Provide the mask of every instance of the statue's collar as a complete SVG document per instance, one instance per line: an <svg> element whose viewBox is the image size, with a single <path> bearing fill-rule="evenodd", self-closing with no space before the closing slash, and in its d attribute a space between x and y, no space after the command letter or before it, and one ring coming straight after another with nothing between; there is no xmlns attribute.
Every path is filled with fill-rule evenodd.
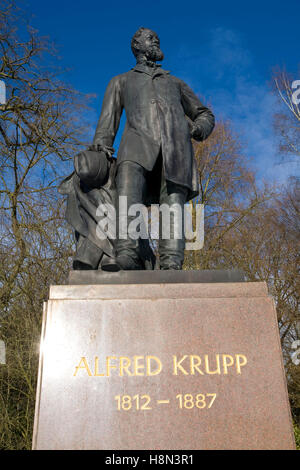
<svg viewBox="0 0 300 470"><path fill-rule="evenodd" d="M151 76L155 75L168 74L171 72L162 69L160 64L158 64L154 67L146 65L147 64L138 63L132 70L139 72L145 73Z"/></svg>

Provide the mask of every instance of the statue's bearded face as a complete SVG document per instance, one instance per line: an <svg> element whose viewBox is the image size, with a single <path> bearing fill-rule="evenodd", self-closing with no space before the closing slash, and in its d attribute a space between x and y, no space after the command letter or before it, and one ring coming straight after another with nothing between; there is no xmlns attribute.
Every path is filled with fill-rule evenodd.
<svg viewBox="0 0 300 470"><path fill-rule="evenodd" d="M155 32L148 29L145 29L142 33L138 40L138 47L139 51L145 55L148 60L156 62L157 61L163 61L164 55L160 48L160 40Z"/></svg>

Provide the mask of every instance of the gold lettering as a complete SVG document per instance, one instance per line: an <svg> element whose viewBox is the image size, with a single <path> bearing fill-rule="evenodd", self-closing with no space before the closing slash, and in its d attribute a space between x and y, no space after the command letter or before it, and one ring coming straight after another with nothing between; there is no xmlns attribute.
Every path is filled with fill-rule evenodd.
<svg viewBox="0 0 300 470"><path fill-rule="evenodd" d="M237 373L240 374L241 374L241 367L246 365L247 363L247 359L245 355L240 354L236 354L236 365Z"/></svg>
<svg viewBox="0 0 300 470"><path fill-rule="evenodd" d="M234 364L234 360L232 356L227 354L223 354L223 368L224 374L228 374L228 367L232 366ZM227 363L227 358L230 361L228 362Z"/></svg>
<svg viewBox="0 0 300 470"><path fill-rule="evenodd" d="M137 376L143 376L144 374L144 372L139 372L140 369L144 370L144 364L138 364L138 361L144 359L144 356L135 356L133 357L134 361L134 375Z"/></svg>
<svg viewBox="0 0 300 470"><path fill-rule="evenodd" d="M99 367L98 362L99 364L99 359L96 355L95 360L95 371L94 375L95 377L98 376L104 376L104 373L99 373Z"/></svg>
<svg viewBox="0 0 300 470"><path fill-rule="evenodd" d="M162 370L163 366L161 360L156 356L146 356L136 355L131 358L126 356L106 356L106 373L99 371L100 365L98 356L94 356L94 375L89 367L88 362L86 357L81 357L80 361L76 367L73 376L76 376L80 369L86 370L88 376L100 377L111 376L112 370L118 370L119 376L154 376L159 374ZM242 368L248 363L246 355L240 354L216 354L215 357L205 354L203 357L198 355L184 355L180 357L173 355L173 375L202 375L207 374L211 375L223 373L226 376L229 372L229 368L235 365L236 374L242 374ZM222 372L221 369L221 355L222 357ZM184 365L184 360L187 363Z"/></svg>
<svg viewBox="0 0 300 470"><path fill-rule="evenodd" d="M131 364L131 362L130 358L121 356L119 360L120 360L119 368L120 374L120 376L123 376L124 374L124 372L125 370L128 376L132 376L133 374L128 370Z"/></svg>
<svg viewBox="0 0 300 470"><path fill-rule="evenodd" d="M92 374L89 368L87 361L85 357L81 357L81 359L78 365L77 367L76 365L76 369L73 375L73 376L77 376L76 375L79 369L86 369L87 372L89 376L92 376ZM83 365L80 364L83 363Z"/></svg>
<svg viewBox="0 0 300 470"><path fill-rule="evenodd" d="M181 365L181 363L189 356L185 355L184 355L180 361L178 363L177 356L175 355L173 355L173 375L178 375L178 370L179 368L184 375L188 375L188 373Z"/></svg>
<svg viewBox="0 0 300 470"><path fill-rule="evenodd" d="M110 364L110 361L111 359L114 360L118 358L114 356L107 356L106 359L106 376L110 376L110 369L116 369L117 367L116 365Z"/></svg>
<svg viewBox="0 0 300 470"><path fill-rule="evenodd" d="M208 374L212 374L210 375L217 374L221 374L220 365L220 358L219 354L216 354L216 357L217 369L213 371L209 369L209 364L208 355L206 355L204 356L205 366L205 372Z"/></svg>
<svg viewBox="0 0 300 470"><path fill-rule="evenodd" d="M148 376L152 376L157 375L161 372L162 368L162 364L160 360L160 359L155 356L146 356L146 375ZM153 360L157 365L157 369L155 370L151 370L151 360Z"/></svg>
<svg viewBox="0 0 300 470"><path fill-rule="evenodd" d="M191 375L195 375L195 371L196 369L198 373L202 375L204 375L202 371L200 370L198 366L201 364L201 359L199 356L195 355L190 355L190 367ZM196 361L198 362L195 362Z"/></svg>

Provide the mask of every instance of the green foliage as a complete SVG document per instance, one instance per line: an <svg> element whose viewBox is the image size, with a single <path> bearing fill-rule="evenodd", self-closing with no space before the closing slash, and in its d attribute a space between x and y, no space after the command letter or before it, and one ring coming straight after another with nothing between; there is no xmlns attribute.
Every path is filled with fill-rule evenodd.
<svg viewBox="0 0 300 470"><path fill-rule="evenodd" d="M295 422L293 426L294 432L296 445L296 449L299 450L300 450L300 428Z"/></svg>
<svg viewBox="0 0 300 470"><path fill-rule="evenodd" d="M27 312L23 312L15 311L8 316L6 320L1 321L1 337L6 345L6 365L0 365L0 448L4 450L17 450L30 449L33 424L38 357L38 344L40 332L40 319L33 316Z"/></svg>

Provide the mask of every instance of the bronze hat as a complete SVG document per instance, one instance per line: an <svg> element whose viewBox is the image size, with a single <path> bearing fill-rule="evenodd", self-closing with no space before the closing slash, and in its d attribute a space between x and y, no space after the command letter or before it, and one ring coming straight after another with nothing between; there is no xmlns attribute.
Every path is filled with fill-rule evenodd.
<svg viewBox="0 0 300 470"><path fill-rule="evenodd" d="M82 182L91 188L98 188L105 184L107 180L109 167L108 161L107 157L105 153L101 151L101 152L89 150L84 150L75 155L74 159L74 163L75 171L78 176Z"/></svg>

